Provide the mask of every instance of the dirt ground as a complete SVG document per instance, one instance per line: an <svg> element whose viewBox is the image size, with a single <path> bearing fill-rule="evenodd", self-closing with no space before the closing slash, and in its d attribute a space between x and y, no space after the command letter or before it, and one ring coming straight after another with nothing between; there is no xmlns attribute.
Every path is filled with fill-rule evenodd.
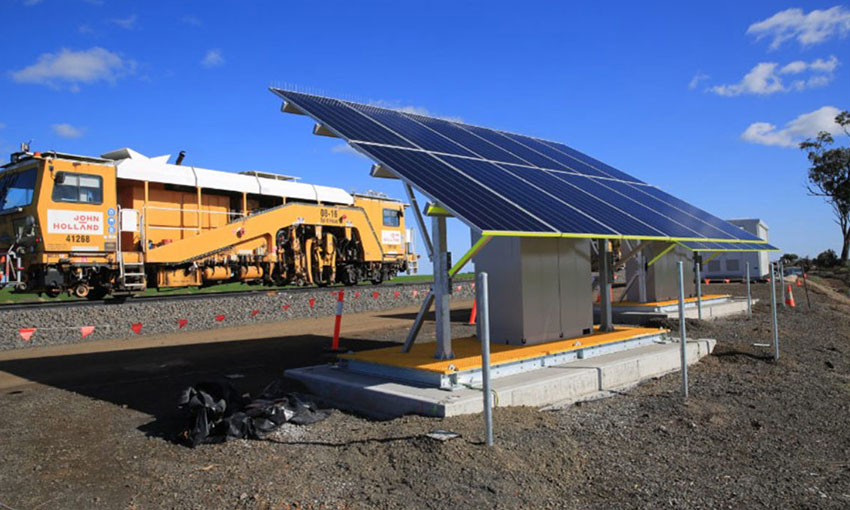
<svg viewBox="0 0 850 510"><path fill-rule="evenodd" d="M238 441L189 449L172 441L180 422L174 403L181 388L209 376L230 374L238 387L254 394L288 368L322 361L333 319L318 319L181 336L180 345L168 337L0 353L0 503L16 510L67 508L147 509L434 508L850 508L850 306L811 288L811 310L801 289L794 287L797 309L780 309L781 359L775 364L764 349L751 344L770 342L768 286L753 285L755 296L761 298L752 320L740 317L702 324L688 321L690 336L717 338L716 352L689 370L691 396L686 403L679 396L679 374L659 378L610 398L546 412L531 408L499 408L495 412L496 447L482 446L483 426L480 416L435 419L411 416L388 421L375 421L336 411L328 420L309 426L286 425L267 441ZM415 310L409 309L345 317L343 344L355 350L387 345L403 338ZM453 314L455 334L470 334L463 305ZM459 438L441 443L424 435L435 428L461 433ZM742 284L710 285L708 292L742 294ZM433 327L426 323L424 340L433 336Z"/></svg>

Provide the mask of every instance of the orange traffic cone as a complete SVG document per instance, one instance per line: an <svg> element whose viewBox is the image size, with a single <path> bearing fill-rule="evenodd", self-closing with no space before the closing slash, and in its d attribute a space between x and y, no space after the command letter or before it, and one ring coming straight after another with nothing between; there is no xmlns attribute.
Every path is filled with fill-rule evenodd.
<svg viewBox="0 0 850 510"><path fill-rule="evenodd" d="M706 285L710 284L710 280L709 278L705 278L704 281Z"/></svg>
<svg viewBox="0 0 850 510"><path fill-rule="evenodd" d="M726 283L726 284L730 283L730 279L726 278L728 279L724 279L724 283Z"/></svg>
<svg viewBox="0 0 850 510"><path fill-rule="evenodd" d="M802 287L802 278L799 278L799 276L796 280L796 286L798 287Z"/></svg>
<svg viewBox="0 0 850 510"><path fill-rule="evenodd" d="M792 308L796 307L795 301L793 296L792 287L789 283L787 286L786 298L786 302L785 300L786 305Z"/></svg>
<svg viewBox="0 0 850 510"><path fill-rule="evenodd" d="M473 326L476 322L477 312L477 301L478 300L474 299L470 316L468 324Z"/></svg>

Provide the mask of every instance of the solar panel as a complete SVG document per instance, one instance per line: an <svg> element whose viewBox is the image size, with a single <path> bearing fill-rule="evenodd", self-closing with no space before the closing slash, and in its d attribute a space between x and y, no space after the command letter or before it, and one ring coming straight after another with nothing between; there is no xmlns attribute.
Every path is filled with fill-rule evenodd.
<svg viewBox="0 0 850 510"><path fill-rule="evenodd" d="M300 112L310 116L331 132L345 139L356 149L375 160L472 227L487 235L533 235L601 238L625 238L707 243L731 243L767 246L761 239L704 211L598 160L560 143L417 114L279 89L271 90Z"/></svg>
<svg viewBox="0 0 850 510"><path fill-rule="evenodd" d="M737 252L750 251L779 251L779 249L768 243L715 243L697 242L683 241L679 243L691 251L704 252L720 252L733 251Z"/></svg>

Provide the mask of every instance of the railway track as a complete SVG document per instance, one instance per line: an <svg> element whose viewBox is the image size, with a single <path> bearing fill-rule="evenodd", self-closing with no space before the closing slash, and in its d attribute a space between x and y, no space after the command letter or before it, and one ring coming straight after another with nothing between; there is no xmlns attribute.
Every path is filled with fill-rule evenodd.
<svg viewBox="0 0 850 510"><path fill-rule="evenodd" d="M427 285L429 282L397 282L374 285L359 285L355 287L347 287L339 285L330 287L297 287L277 289L264 289L256 290L252 289L204 293L144 296L130 297L114 297L102 300L80 300L13 303L0 305L0 311L23 310L39 310L55 308L110 306L120 305L126 303L145 303L169 301L190 301L212 299L224 297L260 295L293 294L305 294L321 292L333 292L340 289L351 290L390 288Z"/></svg>

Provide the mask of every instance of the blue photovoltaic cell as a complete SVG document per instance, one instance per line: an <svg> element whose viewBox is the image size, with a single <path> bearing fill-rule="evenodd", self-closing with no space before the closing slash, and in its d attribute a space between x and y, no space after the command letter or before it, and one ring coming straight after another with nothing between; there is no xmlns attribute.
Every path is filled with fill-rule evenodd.
<svg viewBox="0 0 850 510"><path fill-rule="evenodd" d="M740 243L694 242L684 241L679 243L690 249L696 251L739 251L777 251L777 248L767 243Z"/></svg>
<svg viewBox="0 0 850 510"><path fill-rule="evenodd" d="M506 162L518 164L525 164L525 162L503 150L448 121L412 114L404 114L407 116L450 138L468 149L484 159L495 161Z"/></svg>
<svg viewBox="0 0 850 510"><path fill-rule="evenodd" d="M571 157L533 138L509 133L501 132L501 134L527 146L558 162L569 170L569 171L585 175L601 177L611 177L610 175L594 168L581 161ZM550 164L547 168L559 170L562 167L552 168L555 166Z"/></svg>
<svg viewBox="0 0 850 510"><path fill-rule="evenodd" d="M496 192L506 197L515 204L519 204L533 215L543 219L554 227L560 232L570 232L593 233L605 235L616 235L617 231L574 209L566 207L564 203L492 163L475 159L469 159L446 156L439 156L447 163L480 182L484 182Z"/></svg>
<svg viewBox="0 0 850 510"><path fill-rule="evenodd" d="M470 157L476 157L473 153L467 150L456 143L435 132L424 125L412 119L397 111L346 102L348 106L364 114L423 149L430 151L460 155Z"/></svg>
<svg viewBox="0 0 850 510"><path fill-rule="evenodd" d="M763 241L758 237L733 224L729 223L671 195L657 188L650 186L642 186L636 188L645 194L663 201L675 207L680 214L689 214L697 217L716 228L725 232L735 239L758 241Z"/></svg>
<svg viewBox="0 0 850 510"><path fill-rule="evenodd" d="M499 166L538 187L548 192L574 207L616 230L638 236L659 237L667 236L666 232L626 215L621 211L608 203L562 180L547 172L537 169L500 163Z"/></svg>
<svg viewBox="0 0 850 510"><path fill-rule="evenodd" d="M412 145L375 122L337 100L309 95L287 92L285 98L291 101L297 106L311 114L323 123L339 132L343 136L350 141L355 140L367 141L403 147L412 147Z"/></svg>
<svg viewBox="0 0 850 510"><path fill-rule="evenodd" d="M728 239L732 240L741 238L732 235L707 223L696 217L683 213L671 205L646 193L641 193L639 189L647 189L652 188L647 186L635 186L615 180L599 180L600 183L625 195L630 197L663 215L672 218L699 234L697 237L702 237L712 239Z"/></svg>
<svg viewBox="0 0 850 510"><path fill-rule="evenodd" d="M644 182L628 174L598 160L561 143L554 142L546 140L540 142L548 145L591 166L608 174L612 177L618 179L631 182L645 184Z"/></svg>
<svg viewBox="0 0 850 510"><path fill-rule="evenodd" d="M427 153L416 151L362 144L354 144L384 165L400 174L414 185L424 190L443 205L473 225L483 230L539 232L554 232L551 228L527 213Z"/></svg>
<svg viewBox="0 0 850 510"><path fill-rule="evenodd" d="M585 191L590 194L620 210L623 217L629 215L641 221L650 225L670 237L685 238L701 238L705 236L687 226L679 223L651 208L645 206L607 187L606 183L617 182L609 180L598 180L587 177L568 174L551 172L550 175Z"/></svg>
<svg viewBox="0 0 850 510"><path fill-rule="evenodd" d="M566 166L560 164L556 161L536 152L501 134L493 130L485 128L461 124L461 127L490 142L518 157L522 159L524 163L533 165L542 168L550 168L564 170L569 170Z"/></svg>

